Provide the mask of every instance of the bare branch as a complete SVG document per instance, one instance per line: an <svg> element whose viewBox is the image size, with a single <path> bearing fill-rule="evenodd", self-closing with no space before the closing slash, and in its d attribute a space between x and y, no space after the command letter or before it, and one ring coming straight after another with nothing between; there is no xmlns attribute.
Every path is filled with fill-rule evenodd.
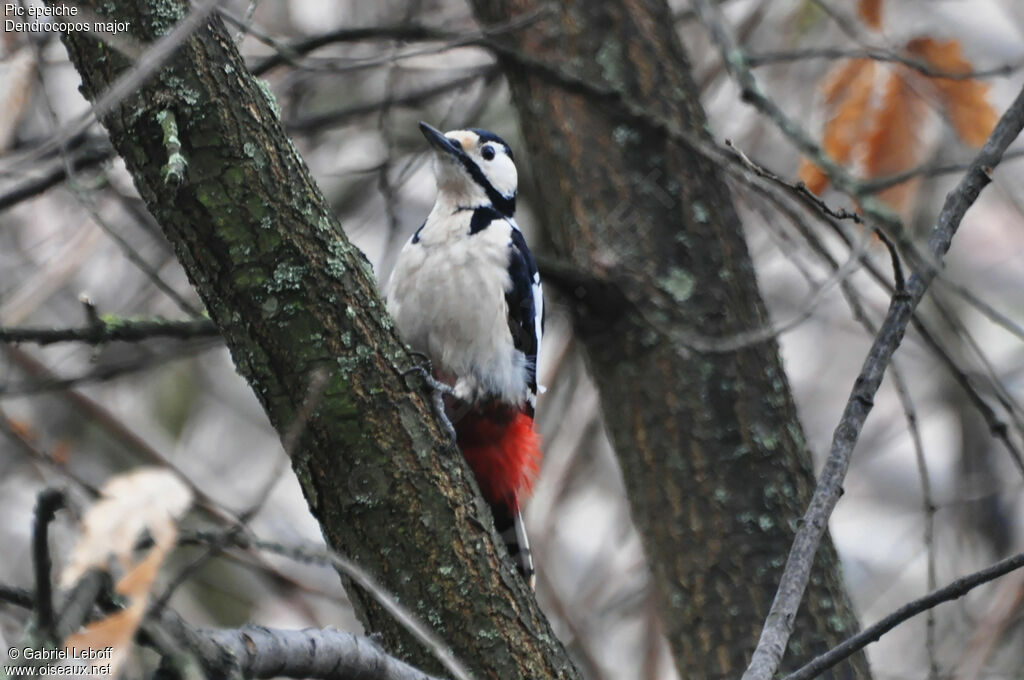
<svg viewBox="0 0 1024 680"><path fill-rule="evenodd" d="M200 655L205 664L231 659L231 665L242 678L268 678L279 677L336 679L363 678L378 680L439 680L389 655L370 639L342 631L313 629L297 630L281 630L249 625L237 630L197 630L201 640Z"/></svg>
<svg viewBox="0 0 1024 680"><path fill-rule="evenodd" d="M834 434L830 452L812 499L793 544L774 600L759 641L742 680L770 680L777 671L786 647L807 582L815 554L826 530L828 518L842 493L842 484L854 448L890 361L901 340L917 306L937 272L933 266L916 273L908 280L905 293L893 295L888 312L866 358ZM1024 127L1024 89L1006 112L958 185L948 196L930 237L928 245L929 254L939 263L947 251L964 215L988 183L1005 150Z"/></svg>
<svg viewBox="0 0 1024 680"><path fill-rule="evenodd" d="M408 22L387 26L375 26L340 29L285 45L266 40L278 52L251 67L252 74L260 75L280 65L287 64L295 65L300 57L327 45L375 40L444 42L438 52L465 46L489 46L491 38L532 25L550 12L550 7L543 6L534 11L528 12L509 21L489 26L481 33L460 34L412 22ZM360 67L374 66L393 62L397 59L412 56L419 56L421 52L392 56L361 62ZM225 15L226 19L238 25L238 21Z"/></svg>
<svg viewBox="0 0 1024 680"><path fill-rule="evenodd" d="M66 162L58 162L38 177L24 181L0 195L0 211L36 196L65 180L68 175L68 165L75 171L97 166L110 160L114 157L114 151L105 140L93 140L83 145L81 149L73 152Z"/></svg>
<svg viewBox="0 0 1024 680"><path fill-rule="evenodd" d="M65 500L64 493L58 489L45 489L38 495L35 513L35 523L33 535L33 558L36 586L35 597L39 628L45 639L52 641L56 640L56 620L53 607L51 572L52 565L48 546L49 526L58 510L63 507Z"/></svg>
<svg viewBox="0 0 1024 680"><path fill-rule="evenodd" d="M819 656L793 673L786 676L783 680L810 680L866 646L897 626L913 617L942 603L958 599L976 587L1024 567L1024 553L1018 553L987 568L955 580L948 585L901 607L875 624L848 639L838 646Z"/></svg>
<svg viewBox="0 0 1024 680"><path fill-rule="evenodd" d="M218 332L213 323L207 319L172 321L159 318L151 319L133 319L104 316L99 318L100 323L76 328L59 328L55 329L37 328L0 327L0 342L11 343L32 343L43 345L65 342L79 342L95 345L118 341L123 342L137 342L155 338L190 339L217 336Z"/></svg>
<svg viewBox="0 0 1024 680"><path fill-rule="evenodd" d="M0 601L2 601L22 608L31 609L34 607L34 599L32 594L28 590L0 584Z"/></svg>
<svg viewBox="0 0 1024 680"><path fill-rule="evenodd" d="M930 163L893 175L864 181L861 188L867 193L876 193L897 185L919 176L926 177L932 177L963 172L968 169L970 163L935 164ZM1003 162L1024 158L1024 150L1018 149L1004 153Z"/></svg>
<svg viewBox="0 0 1024 680"><path fill-rule="evenodd" d="M1024 62L1018 61L986 69L966 72L952 72L936 69L927 63L886 49L873 48L853 49L834 47L818 47L814 48L747 55L746 62L752 68L773 64L813 59L869 59L882 62L898 63L919 72L925 76L950 80L964 80L1009 75L1024 67Z"/></svg>
<svg viewBox="0 0 1024 680"><path fill-rule="evenodd" d="M967 373L937 339L934 333L924 322L916 312L911 322L923 341L947 369L985 421L991 434L1000 441L1019 470L1024 474L1024 455L1010 436L1007 425L984 399ZM785 190L824 221L851 251L859 248L852 237L842 229L838 221L847 219L857 224L865 224L860 216L844 209L834 210L801 183L793 184L753 161L726 140L726 144L741 162L743 168L765 181ZM738 175L739 171L735 165L724 167L735 177L744 181L755 191L765 195L794 222L801 234L816 253L824 259L834 271L839 266L811 235L808 227L802 224L778 197L774 196L767 188ZM976 307L979 312L1013 333L1024 337L1024 332L1003 315L940 276L937 280L952 288ZM895 284L887 279L870 258L861 256L860 266L868 272L875 282L891 295L902 287L902 274L894 257ZM845 281L840 281L840 286L849 301L849 294ZM893 244L886 242L891 254ZM882 233L875 230L876 236Z"/></svg>
<svg viewBox="0 0 1024 680"><path fill-rule="evenodd" d="M498 69L492 65L479 69L474 69L467 75L412 92L378 101L356 104L332 112L328 112L286 122L286 128L293 133L300 133L318 131L324 128L339 126L352 118L377 112L385 106L409 106L418 105L437 97L468 86L482 78L488 81L498 75Z"/></svg>

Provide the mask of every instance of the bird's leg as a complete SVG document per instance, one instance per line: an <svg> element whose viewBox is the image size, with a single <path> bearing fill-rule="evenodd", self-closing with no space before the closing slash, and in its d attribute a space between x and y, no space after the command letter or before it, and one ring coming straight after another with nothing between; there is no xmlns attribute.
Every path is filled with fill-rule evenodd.
<svg viewBox="0 0 1024 680"><path fill-rule="evenodd" d="M442 424L449 438L446 450L452 449L456 444L456 432L454 426L448 416L444 400L445 395L456 398L454 388L436 378L432 375L430 358L421 353L413 352L413 355L423 359L423 363L403 372L403 377L413 374L419 374L431 391L431 400L435 413Z"/></svg>

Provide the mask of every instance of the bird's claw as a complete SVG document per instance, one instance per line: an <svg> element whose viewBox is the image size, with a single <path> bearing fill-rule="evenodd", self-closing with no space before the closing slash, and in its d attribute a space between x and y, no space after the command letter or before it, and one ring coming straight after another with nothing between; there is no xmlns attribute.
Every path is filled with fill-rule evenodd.
<svg viewBox="0 0 1024 680"><path fill-rule="evenodd" d="M402 372L403 377L413 374L419 374L430 389L431 395L431 401L436 415L448 436L448 442L445 448L446 453L455 447L457 438L455 428L447 414L444 399L446 395L455 397L455 391L451 386L437 379L431 374L429 358L419 353L413 353L424 358L424 363Z"/></svg>
<svg viewBox="0 0 1024 680"><path fill-rule="evenodd" d="M445 447L445 452L451 451L456 445L457 435L454 427L446 412L444 401L444 395L441 391L434 389L431 394L432 403L437 417L443 426L448 437L448 442ZM441 383L437 383L443 385L450 390L450 387Z"/></svg>

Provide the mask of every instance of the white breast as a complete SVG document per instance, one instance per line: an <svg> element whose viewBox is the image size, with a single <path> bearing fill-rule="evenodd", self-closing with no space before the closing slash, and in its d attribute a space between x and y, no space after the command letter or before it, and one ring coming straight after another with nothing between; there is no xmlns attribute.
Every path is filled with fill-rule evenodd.
<svg viewBox="0 0 1024 680"><path fill-rule="evenodd" d="M400 334L411 347L428 355L439 375L454 377L457 395L470 402L494 395L507 403L521 404L527 397L526 358L514 346L508 326L505 293L510 285L508 266L510 225L498 222L474 235L468 234L472 211L466 209L446 216L436 205L416 241L407 243L398 257L389 285L388 306L397 323Z"/></svg>

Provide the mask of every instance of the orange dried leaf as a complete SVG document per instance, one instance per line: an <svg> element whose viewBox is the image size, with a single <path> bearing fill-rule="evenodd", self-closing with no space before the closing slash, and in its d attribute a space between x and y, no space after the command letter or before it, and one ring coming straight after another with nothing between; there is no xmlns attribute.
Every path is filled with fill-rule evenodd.
<svg viewBox="0 0 1024 680"><path fill-rule="evenodd" d="M7 426L15 436L22 440L30 442L35 439L35 434L30 424L22 420L11 418L6 418Z"/></svg>
<svg viewBox="0 0 1024 680"><path fill-rule="evenodd" d="M869 59L856 59L843 63L830 74L822 86L828 118L823 131L822 147L831 159L839 163L849 162L857 145L861 142L871 123L870 110L876 74L876 63ZM813 193L821 193L827 185L827 179L820 169L805 159L801 165L800 178Z"/></svg>
<svg viewBox="0 0 1024 680"><path fill-rule="evenodd" d="M927 104L898 69L888 74L882 93L881 103L873 118L871 127L864 141L865 147L863 162L864 175L868 178L876 178L903 172L916 166L920 160L921 150L918 133L928 114ZM906 207L916 188L916 182L905 182L879 194L879 198L898 210Z"/></svg>
<svg viewBox="0 0 1024 680"><path fill-rule="evenodd" d="M862 20L870 27L876 29L881 29L882 25L882 0L860 0L858 7L858 12Z"/></svg>
<svg viewBox="0 0 1024 680"><path fill-rule="evenodd" d="M109 659L109 677L116 677L130 650L133 639L146 611L146 600L141 598L132 602L128 607L105 618L91 623L82 631L67 637L62 646L68 649L90 652L112 648L112 655Z"/></svg>
<svg viewBox="0 0 1024 680"><path fill-rule="evenodd" d="M798 174L799 179L806 185L809 190L815 194L820 195L828 185L828 180L825 174L816 165L803 157Z"/></svg>
<svg viewBox="0 0 1024 680"><path fill-rule="evenodd" d="M101 491L101 499L90 507L82 521L82 536L76 545L71 560L62 577L64 584L73 583L87 568L106 568L109 555L116 555L127 570L115 586L115 591L129 599L129 605L123 610L89 625L82 631L69 636L63 646L92 650L112 648L109 673L113 677L127 658L133 639L146 611L146 606L161 565L173 547L177 537L175 519L183 514L191 502L191 491L171 472L157 468L140 468L111 478ZM137 561L131 560L135 541L143 529L148 529L154 544L146 556Z"/></svg>
<svg viewBox="0 0 1024 680"><path fill-rule="evenodd" d="M823 133L822 145L825 152L835 161L845 163L850 160L854 148L864 136L870 124L870 109L874 87L876 66L873 61L866 59L857 60L858 68L839 97L835 99L836 104Z"/></svg>
<svg viewBox="0 0 1024 680"><path fill-rule="evenodd" d="M998 115L988 101L989 86L975 79L954 79L938 77L926 77L927 82L936 90L947 115L957 134L963 141L973 146L981 146L991 133L998 119ZM909 41L906 48L910 54L921 59L937 71L954 74L970 73L973 69L971 63L964 58L959 42L955 40L938 41L928 37L921 37Z"/></svg>
<svg viewBox="0 0 1024 680"><path fill-rule="evenodd" d="M65 465L69 462L71 453L71 447L69 443L63 440L60 440L55 443L51 452L51 460L56 464L61 466Z"/></svg>
<svg viewBox="0 0 1024 680"><path fill-rule="evenodd" d="M172 529L171 542L154 546L145 557L134 565L117 583L115 589L117 593L133 599L147 599L156 577L160 566L173 544L173 540L176 535L176 530Z"/></svg>

